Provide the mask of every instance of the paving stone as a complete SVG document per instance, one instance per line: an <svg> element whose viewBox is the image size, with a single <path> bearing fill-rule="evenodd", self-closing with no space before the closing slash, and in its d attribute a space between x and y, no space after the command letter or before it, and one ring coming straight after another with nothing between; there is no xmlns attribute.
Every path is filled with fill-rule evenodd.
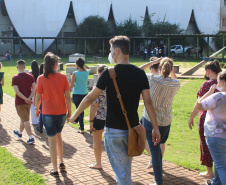
<svg viewBox="0 0 226 185"><path fill-rule="evenodd" d="M107 157L104 147L103 148L102 160L103 170L96 170L89 168L89 165L94 163L95 159L93 149L93 142L91 134L79 134L75 128L67 124L65 124L62 134L64 149L64 160L67 170L66 174L60 174L60 177L57 179L49 175L50 170L53 168L51 162L49 151L48 140L45 130L43 134L41 134L35 130L36 126L31 126L35 139L35 145L27 145L28 136L24 130L22 140L19 140L14 136L13 131L19 129L20 118L17 115L14 103L14 98L4 93L4 103L2 106L0 128L0 146L4 147L16 157L25 162L25 166L33 172L40 173L46 180L46 184L64 184L68 185L77 184L75 185L84 184L90 185L101 184L109 184L113 185L116 184L114 173ZM164 184L175 185L188 184L190 185L205 184L205 178L198 175L198 171L186 169L167 161L163 161L163 168L165 172L163 176ZM135 185L139 185L151 183L154 181L153 169L145 169L150 159L148 155L144 154L138 157L134 157L132 165L132 179Z"/></svg>

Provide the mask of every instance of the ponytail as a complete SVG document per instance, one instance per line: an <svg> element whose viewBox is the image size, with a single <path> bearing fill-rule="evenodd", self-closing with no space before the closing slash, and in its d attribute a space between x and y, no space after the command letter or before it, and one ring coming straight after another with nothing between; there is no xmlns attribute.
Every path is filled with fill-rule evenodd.
<svg viewBox="0 0 226 185"><path fill-rule="evenodd" d="M167 57L165 57L161 60L160 65L160 69L162 74L164 78L167 78L170 74L172 70L173 66L173 60Z"/></svg>
<svg viewBox="0 0 226 185"><path fill-rule="evenodd" d="M44 70L45 68L44 73L44 77L47 78L48 78L48 75L54 73L55 73L55 69L54 68L55 66L58 62L60 58L56 55L52 54L54 53L49 52L45 55L44 60Z"/></svg>

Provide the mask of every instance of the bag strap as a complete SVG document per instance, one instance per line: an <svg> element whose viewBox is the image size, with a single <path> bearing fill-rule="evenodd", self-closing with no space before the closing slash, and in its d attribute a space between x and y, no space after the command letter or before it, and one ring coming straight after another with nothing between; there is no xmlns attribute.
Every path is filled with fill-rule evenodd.
<svg viewBox="0 0 226 185"><path fill-rule="evenodd" d="M112 68L108 68L109 73L110 77L113 81L117 95L117 97L119 100L123 114L124 114L125 118L128 128L128 129L132 129L131 128L128 118L127 113L124 106L121 96L116 80L116 75L114 67L110 67Z"/></svg>

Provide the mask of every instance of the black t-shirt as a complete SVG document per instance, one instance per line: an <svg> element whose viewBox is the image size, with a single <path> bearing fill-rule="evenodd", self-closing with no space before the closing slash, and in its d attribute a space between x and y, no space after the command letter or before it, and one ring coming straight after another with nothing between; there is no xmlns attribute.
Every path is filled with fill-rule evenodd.
<svg viewBox="0 0 226 185"><path fill-rule="evenodd" d="M137 110L139 105L139 101L141 92L145 89L149 89L148 79L144 71L136 66L129 64L119 64L115 66L116 79L119 89L128 117L131 127L138 125L139 119ZM109 71L107 70L103 71L97 83L96 87L103 90L106 88L107 100L107 110L106 123L106 127L124 130L128 130L124 115L123 115L122 111L112 79L110 78Z"/></svg>

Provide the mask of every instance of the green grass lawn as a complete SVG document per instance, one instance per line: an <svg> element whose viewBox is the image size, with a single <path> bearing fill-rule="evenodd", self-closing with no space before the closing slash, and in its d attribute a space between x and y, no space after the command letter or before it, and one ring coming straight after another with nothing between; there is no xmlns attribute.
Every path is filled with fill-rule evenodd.
<svg viewBox="0 0 226 185"><path fill-rule="evenodd" d="M45 180L42 177L42 176L36 173L31 173L24 165L20 160L12 156L12 154L8 152L7 151L5 148L0 147L0 184L3 185L17 185L21 184L32 185L40 185L45 184Z"/></svg>
<svg viewBox="0 0 226 185"><path fill-rule="evenodd" d="M166 144L166 151L164 157L164 159L172 162L187 168L195 169L200 171L204 171L205 167L201 166L199 161L200 157L199 140L197 123L191 132L188 127L188 123L191 111L196 100L196 94L203 80L191 79L187 84L184 84L178 92L174 100L173 105L173 119L169 138ZM25 168L23 163L13 157L3 149L0 146L0 159L1 163L0 172L0 184L41 184L45 182L39 175L31 173ZM3 61L3 67L2 69L5 73L5 85L2 90L7 94L8 94L14 97L14 93L13 89L11 85L11 81L14 74L17 74L16 64L16 60L11 61ZM192 58L187 60L183 59L175 59L175 64L183 63L188 62L192 66L196 65L201 60ZM141 57L131 57L130 59L131 63L137 66L141 66L144 62ZM29 70L31 61L35 58L30 57L24 58L27 66L26 69ZM138 110L140 118L143 111L144 106L142 104ZM111 66L108 61L107 57L103 57L102 61L108 65ZM61 61L66 63L68 61L68 57L62 57ZM37 61L40 65L43 61L43 58L36 58ZM85 116L89 116L89 108L85 110ZM76 109L74 104L72 102L72 113ZM11 169L9 163L10 161L14 161L13 166ZM92 61L92 57L86 57L86 61ZM88 66L92 66L98 63L87 63ZM85 125L89 124L88 120L85 120ZM74 127L78 128L78 124L75 125L73 124ZM182 79L179 81L183 82L186 80ZM64 66L64 70L62 73L66 72ZM197 119L196 117L195 122L198 123ZM2 157L6 155L6 158Z"/></svg>

